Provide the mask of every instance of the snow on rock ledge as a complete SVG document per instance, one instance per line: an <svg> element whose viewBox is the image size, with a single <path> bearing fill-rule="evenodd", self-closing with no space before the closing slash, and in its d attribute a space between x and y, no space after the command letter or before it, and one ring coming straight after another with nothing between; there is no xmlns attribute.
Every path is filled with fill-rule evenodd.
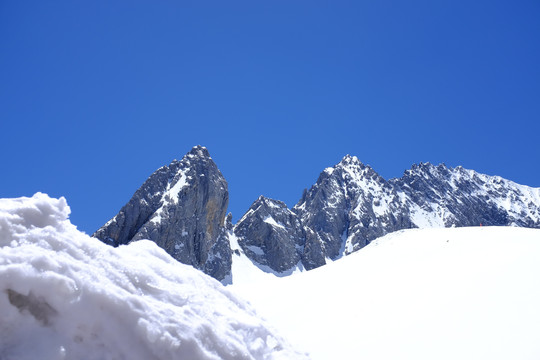
<svg viewBox="0 0 540 360"><path fill-rule="evenodd" d="M53 199L44 194L38 193L31 198L0 199L0 359L289 359L304 359L306 355L295 352L259 318L249 304L238 298L217 281L190 267L177 262L153 242L144 240L116 248L110 247L80 232L67 220L70 210L64 198Z"/></svg>

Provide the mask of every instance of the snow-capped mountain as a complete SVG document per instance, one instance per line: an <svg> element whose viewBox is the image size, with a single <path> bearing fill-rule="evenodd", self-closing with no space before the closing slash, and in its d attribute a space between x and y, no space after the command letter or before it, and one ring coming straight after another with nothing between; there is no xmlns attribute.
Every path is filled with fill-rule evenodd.
<svg viewBox="0 0 540 360"><path fill-rule="evenodd" d="M398 192L369 166L362 164L357 157L347 155L336 166L325 169L310 190L306 192L300 201L293 209L300 218L303 224L315 234L315 241L319 241L325 258L335 259L357 250L366 245L370 240L396 230L413 227L409 217L402 215L398 208L403 204ZM324 265L321 261L317 266Z"/></svg>
<svg viewBox="0 0 540 360"><path fill-rule="evenodd" d="M409 197L412 208L412 215L413 221L417 227L425 227L425 225L454 226L502 225L536 228L540 228L540 189L523 186L497 176L489 176L459 167L449 168L444 165L435 166L428 163L415 165L399 179L392 179L391 183ZM432 213L430 217L425 212Z"/></svg>
<svg viewBox="0 0 540 360"><path fill-rule="evenodd" d="M369 166L363 164L354 156L347 155L338 164L323 171L314 185L306 191L297 205L291 211L289 222L301 226L287 227L278 220L283 210L276 207L267 208L263 218L266 225L261 224L261 219L254 210L257 201L237 224L235 230L239 244L265 243L278 234L284 247L301 249L302 265L309 270L358 250L377 238L398 230L412 228L478 226L482 225L513 226L540 228L540 189L523 186L496 176L483 175L461 167L449 168L443 164L436 166L428 163L415 165L399 179L385 180ZM261 248L254 260L271 258L274 254ZM245 231L246 226L258 228L266 227L265 232ZM262 261L276 271L284 271L283 267L274 267L269 263ZM302 232L304 236L302 241L298 237ZM244 247L247 256L251 253Z"/></svg>
<svg viewBox="0 0 540 360"><path fill-rule="evenodd" d="M117 215L92 235L115 246L143 239L149 239L155 242L177 260L185 264L191 265L220 280L230 272L231 260L231 250L226 236L225 217L228 204L228 188L227 183L206 149L197 145L179 161L175 160L169 165L161 167L149 177Z"/></svg>
<svg viewBox="0 0 540 360"><path fill-rule="evenodd" d="M361 249L375 239L401 229L434 227L491 226L512 226L540 228L540 188L527 187L499 177L480 174L460 167L435 166L430 163L414 165L399 179L384 180L377 172L354 156L346 155L337 165L325 169L311 188L305 191L299 203L290 209L282 202L260 196L234 227L224 218L228 200L227 184L205 147L196 146L182 159L158 170L148 179L116 216L93 235L114 246L145 238L153 240L179 261L192 265L225 282L230 282L232 260L241 255L248 258L260 268L279 274L288 274L295 269L312 269Z"/></svg>
<svg viewBox="0 0 540 360"><path fill-rule="evenodd" d="M374 240L363 249L327 266L285 277L276 277L267 265L259 265L247 258L228 222L227 230L233 252L232 275L235 283L227 287L192 267L181 264L151 241L143 240L113 248L80 232L67 220L70 211L64 197L56 200L38 192L32 198L0 199L0 359L185 359L204 360L227 359L318 359L412 359L416 360L539 359L540 313L537 306L540 301L540 230L515 227L475 227L401 230ZM276 226L265 214L265 207L282 210L282 215L292 215L278 202L260 198L256 209L267 223ZM294 270L276 275L302 270L298 263Z"/></svg>

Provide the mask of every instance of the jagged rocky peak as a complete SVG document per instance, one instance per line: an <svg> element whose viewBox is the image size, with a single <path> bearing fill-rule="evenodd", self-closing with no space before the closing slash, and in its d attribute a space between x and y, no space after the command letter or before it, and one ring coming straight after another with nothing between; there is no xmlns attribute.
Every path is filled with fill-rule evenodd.
<svg viewBox="0 0 540 360"><path fill-rule="evenodd" d="M355 156L351 156L350 154L346 154L342 159L336 166L350 166L348 165L357 166L363 166L363 163Z"/></svg>
<svg viewBox="0 0 540 360"><path fill-rule="evenodd" d="M162 167L149 177L117 215L94 234L98 239L115 246L142 239L151 239L180 262L192 265L219 279L223 278L230 272L231 256L230 247L225 233L224 222L229 199L227 183L205 147L195 146L180 161L175 160L168 166Z"/></svg>
<svg viewBox="0 0 540 360"><path fill-rule="evenodd" d="M302 210L308 203L313 202L320 204L322 206L329 200L339 201L345 198L348 185L363 179L369 179L374 178L378 180L379 176L371 167L362 163L356 156L346 155L340 162L332 167L329 167L323 170L316 182L308 191L305 191L299 203L293 209L297 212L302 212ZM334 199L329 199L328 196L339 197ZM324 191L319 190L324 189Z"/></svg>
<svg viewBox="0 0 540 360"><path fill-rule="evenodd" d="M339 163L332 167L326 169L322 172L319 180L323 180L326 178L339 178L340 185L346 187L351 185L354 186L369 186L370 181L371 182L384 185L385 181L372 167L361 162L356 156L346 155Z"/></svg>
<svg viewBox="0 0 540 360"><path fill-rule="evenodd" d="M410 169L405 171L402 178L389 180L392 184L414 198L415 202L436 201L447 199L451 200L459 195L471 195L484 191L485 180L490 177L485 175L481 175L471 170L467 170L460 166L454 168L448 167L444 164L440 164L436 166L429 163L414 164Z"/></svg>
<svg viewBox="0 0 540 360"><path fill-rule="evenodd" d="M305 235L301 224L298 218L283 202L260 196L251 206L234 228L234 233L238 238L238 242L245 254L251 259L261 265L267 266L279 273L290 269L298 264L301 260Z"/></svg>
<svg viewBox="0 0 540 360"><path fill-rule="evenodd" d="M262 269L283 275L293 268L302 267L308 270L324 265L328 259L335 259L360 249L376 238L400 229L451 226L506 225L540 228L540 189L520 185L496 176L484 175L461 167L451 168L443 164L419 163L406 170L401 178L386 180L368 165L363 164L356 156L347 155L335 166L324 169L313 186L304 192L300 201L291 210L283 202L260 196L234 227L231 214L225 218L228 201L227 183L205 147L196 146L182 158L160 168L149 177L117 215L96 232L94 236L114 246L146 238L154 241L179 261L196 267L220 280L226 279L231 272L232 256L230 241L234 241L235 251L248 257ZM236 248L236 239L241 249Z"/></svg>
<svg viewBox="0 0 540 360"><path fill-rule="evenodd" d="M354 156L347 155L335 166L324 170L315 184L305 194L293 210L300 218L303 224L312 231L311 245L320 242L318 246L323 249L325 258L336 259L366 245L369 241L383 233L376 225L384 217L389 218L384 220L391 224L399 222L389 214L391 210L390 203L395 200L397 195L389 184L369 166L362 163Z"/></svg>
<svg viewBox="0 0 540 360"><path fill-rule="evenodd" d="M343 157L341 161L332 168L344 168L355 169L356 171L360 170L373 171L373 170L369 165L365 164L361 161L359 159L357 156L352 156L348 154Z"/></svg>
<svg viewBox="0 0 540 360"><path fill-rule="evenodd" d="M422 219L430 218L435 219L439 226L467 226L490 225L505 226L512 225L532 227L540 227L540 198L536 195L540 190L517 184L501 177L481 174L464 168L460 166L453 168L442 165L434 166L414 166L406 172L401 179L393 179L392 183L412 201L415 207L422 210L416 213L425 212L422 217L417 216L415 223L420 227L424 227L425 223Z"/></svg>
<svg viewBox="0 0 540 360"><path fill-rule="evenodd" d="M283 202L281 201L268 198L262 195L260 195L257 199L252 205L251 208L259 207L262 206L266 208L270 207L271 208L287 209L287 205Z"/></svg>
<svg viewBox="0 0 540 360"><path fill-rule="evenodd" d="M433 178L431 177L440 178L444 178L450 176L454 172L461 172L465 170L462 168L457 168L455 169L448 167L443 163L436 165L432 164L429 162L424 163L420 161L420 163L412 165L411 169L405 171L403 177L414 176L423 176L427 178Z"/></svg>
<svg viewBox="0 0 540 360"><path fill-rule="evenodd" d="M185 155L189 158L194 158L211 159L209 152L206 147L199 145L192 147L192 149Z"/></svg>

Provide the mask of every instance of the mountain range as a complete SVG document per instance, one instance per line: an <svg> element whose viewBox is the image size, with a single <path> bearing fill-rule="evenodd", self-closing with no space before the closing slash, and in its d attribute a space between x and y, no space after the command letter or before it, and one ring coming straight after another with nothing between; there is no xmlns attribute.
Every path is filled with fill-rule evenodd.
<svg viewBox="0 0 540 360"><path fill-rule="evenodd" d="M280 201L260 196L234 226L231 214L226 215L229 198L226 181L205 147L196 146L182 158L158 169L149 177L115 216L92 235L110 245L117 246L143 239L150 239L177 260L194 267L225 283L233 282L231 269L234 259L245 256L259 268L282 276L290 273L293 269L310 270L359 250L375 239L398 230L413 228L481 226L511 226L540 228L540 189L517 184L497 176L484 175L468 169L423 163L413 165L401 178L386 180L368 165L363 164L356 156L347 155L335 166L324 169L314 185L303 193L299 202L292 209Z"/></svg>

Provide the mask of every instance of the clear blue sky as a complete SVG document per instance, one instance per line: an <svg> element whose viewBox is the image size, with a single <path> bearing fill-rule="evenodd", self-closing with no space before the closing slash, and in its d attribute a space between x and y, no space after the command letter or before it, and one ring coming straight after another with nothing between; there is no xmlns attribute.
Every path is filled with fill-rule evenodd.
<svg viewBox="0 0 540 360"><path fill-rule="evenodd" d="M33 1L1 0L0 5L0 197L31 196L36 190L67 198L72 210L72 221L89 234L111 218L154 170L185 154L197 143L206 146L229 183L230 209L237 220L259 195L280 199L292 207L325 167L334 165L346 154L356 155L386 178L398 177L415 162L430 162L471 168L483 173L501 176L529 186L540 187L540 1L526 1L252 1Z"/></svg>

